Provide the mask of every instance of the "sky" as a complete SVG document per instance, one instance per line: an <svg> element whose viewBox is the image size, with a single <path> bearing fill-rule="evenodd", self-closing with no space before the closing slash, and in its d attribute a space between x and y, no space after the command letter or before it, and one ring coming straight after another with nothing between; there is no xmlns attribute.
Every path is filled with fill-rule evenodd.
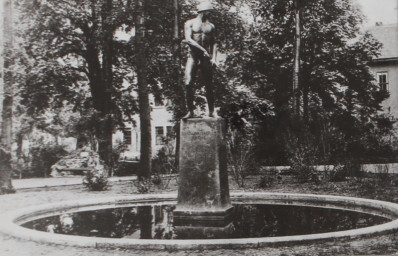
<svg viewBox="0 0 398 256"><path fill-rule="evenodd" d="M358 5L367 18L367 19L364 25L366 27L373 26L377 22L381 21L383 24L387 24L398 23L398 11L397 7L398 3L398 0L351 0ZM0 30L2 27L3 13L2 9L3 9L4 0L0 0ZM1 41L1 35L0 37L0 43Z"/></svg>
<svg viewBox="0 0 398 256"><path fill-rule="evenodd" d="M398 0L355 0L367 18L365 25L367 27L375 25L376 22L381 22L384 24L389 24L398 23L398 11L397 7L398 3Z"/></svg>

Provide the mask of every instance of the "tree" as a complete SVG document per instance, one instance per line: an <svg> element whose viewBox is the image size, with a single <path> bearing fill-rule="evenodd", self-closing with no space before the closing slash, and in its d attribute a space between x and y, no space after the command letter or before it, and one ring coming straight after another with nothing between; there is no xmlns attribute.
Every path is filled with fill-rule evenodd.
<svg viewBox="0 0 398 256"><path fill-rule="evenodd" d="M176 83L180 97L182 100L179 107L180 111L179 112L175 111L177 121L184 116L183 115L187 112L186 106L185 93L185 88L182 83L181 60L180 33L181 35L180 24L180 18L181 10L179 0L173 0L174 18L173 32L174 46L173 52L175 69L174 73L176 74ZM181 138L179 130L180 129L179 122L176 122L174 129L175 129L176 139L175 165L177 169L179 165L180 145Z"/></svg>
<svg viewBox="0 0 398 256"><path fill-rule="evenodd" d="M112 141L113 127L112 112L113 70L113 63L114 65L113 57L114 53L113 48L113 35L115 28L114 28L112 12L113 12L113 0L102 0L101 7L101 23L103 29L102 34L102 78L104 94L103 101L103 110L100 111L103 116L103 131L99 137L99 154L101 157L108 165L113 166L112 159Z"/></svg>
<svg viewBox="0 0 398 256"><path fill-rule="evenodd" d="M152 149L151 148L151 114L150 116L151 108L149 102L147 74L147 61L146 56L148 51L147 47L146 38L147 29L146 28L146 21L147 1L143 0L136 0L135 35L135 43L137 51L136 55L137 71L138 96L139 100L141 143L140 168L138 175L139 178L150 178L151 174L151 159L152 161L151 153Z"/></svg>
<svg viewBox="0 0 398 256"><path fill-rule="evenodd" d="M122 24L131 24L130 17L130 1L92 0L88 1L23 1L18 3L24 23L20 25L21 31L20 36L23 40L21 47L24 51L24 57L20 64L24 69L19 80L23 81L21 92L22 99L21 103L27 107L25 112L32 116L40 116L50 109L62 108L67 104L74 106L74 111L80 112L83 116L91 113L97 122L94 136L98 142L98 150L102 160L108 165L112 165L112 135L115 127L122 124L123 120L133 115L136 110L133 97L129 94L135 84L126 87L123 82L127 74L132 72L132 67L127 67L122 54L127 44L117 40L114 35L116 31L121 29Z"/></svg>
<svg viewBox="0 0 398 256"><path fill-rule="evenodd" d="M361 144L361 138L370 132L376 124L373 118L379 109L381 101L385 98L379 91L367 66L367 62L377 55L380 44L368 34L360 35L360 27L362 16L349 0L329 1L325 0L315 1L300 1L301 22L300 79L300 89L305 129L314 136L314 140L319 142L328 137L326 144L330 145L331 153L335 159L339 153L346 156L355 147L355 152L360 152L357 146ZM252 71L251 76L243 77L246 83L254 83L260 79L264 82L258 84L257 96L268 99L274 104L276 116L272 122L264 125L268 127L264 136L270 136L270 132L274 133L275 142L260 146L278 148L286 154L287 147L285 139L289 133L298 133L305 130L295 127L299 124L290 113L289 103L293 91L290 86L293 78L294 71L296 22L295 1L287 0L280 1L251 1L250 5L253 11L252 38L250 45L253 50L253 58L246 61L246 72ZM329 130L330 134L321 134L326 124Z"/></svg>
<svg viewBox="0 0 398 256"><path fill-rule="evenodd" d="M293 94L292 92L293 97L292 102L293 108L292 108L294 113L298 115L299 115L300 109L299 83L300 75L300 66L301 32L301 28L300 19L301 19L300 15L301 11L300 0L294 0L295 32L294 57L293 80Z"/></svg>
<svg viewBox="0 0 398 256"><path fill-rule="evenodd" d="M10 69L12 62L11 54L13 50L13 39L12 18L13 2L10 0L4 1L4 30L0 32L4 35L4 43L3 47L4 51L4 61L3 65L4 70L2 75L3 83L3 104L1 116L2 118L1 128L0 159L0 194L13 191L11 180L11 175L12 171L11 164L11 152L13 139L12 135L13 99L13 75Z"/></svg>

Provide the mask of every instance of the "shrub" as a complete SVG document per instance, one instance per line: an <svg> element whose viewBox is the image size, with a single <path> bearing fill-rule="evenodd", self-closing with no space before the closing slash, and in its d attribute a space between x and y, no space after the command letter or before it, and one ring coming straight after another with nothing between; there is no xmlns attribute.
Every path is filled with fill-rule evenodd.
<svg viewBox="0 0 398 256"><path fill-rule="evenodd" d="M311 182L319 182L319 179L318 172L314 167L314 163L317 162L313 159L314 155L312 155L307 151L305 150L310 150L305 146L301 146L294 151L290 160L291 166L291 172L295 175L297 179L300 183Z"/></svg>
<svg viewBox="0 0 398 256"><path fill-rule="evenodd" d="M318 149L318 145L311 134L305 129L307 128L302 128L301 133L297 131L295 133L289 134L286 138L287 154L291 168L292 173L296 176L297 180L302 183L309 182L319 182L320 180L318 174L318 172L314 166L319 162L317 155Z"/></svg>
<svg viewBox="0 0 398 256"><path fill-rule="evenodd" d="M246 177L253 173L256 173L258 170L258 165L256 161L255 162L254 151L253 132L249 129L240 131L238 130L233 130L229 132L227 139L227 157L230 171L235 181L239 187L244 187Z"/></svg>
<svg viewBox="0 0 398 256"><path fill-rule="evenodd" d="M359 162L357 161L351 160L349 160L345 162L344 166L346 173L347 171L348 176L353 177L364 177L364 173L365 174L361 169L361 166Z"/></svg>
<svg viewBox="0 0 398 256"><path fill-rule="evenodd" d="M113 148L112 146L112 151L111 156L112 160L110 161L110 165L109 167L110 171L109 175L111 176L115 175L122 176L126 176L125 172L127 171L129 171L125 169L126 165L121 164L124 162L119 161L121 155L126 149L127 148L125 143L118 141L117 141L115 146ZM122 174L122 175L119 174L123 173Z"/></svg>
<svg viewBox="0 0 398 256"><path fill-rule="evenodd" d="M260 177L260 181L258 185L258 187L263 189L271 187L272 185L275 181L275 177L270 175L263 175Z"/></svg>
<svg viewBox="0 0 398 256"><path fill-rule="evenodd" d="M138 160L137 162L129 161L119 161L115 170L114 173L115 176L130 176L138 173L139 164Z"/></svg>
<svg viewBox="0 0 398 256"><path fill-rule="evenodd" d="M142 179L134 181L133 183L136 188L137 188L137 192L141 194L145 194L150 192L152 187L152 180L148 178L142 178Z"/></svg>
<svg viewBox="0 0 398 256"><path fill-rule="evenodd" d="M61 159L61 158L67 154L67 152L64 148L64 146L56 145L43 145L45 146L34 147L30 149L31 163L29 167L23 171L23 177L46 177L50 174L50 170L51 166Z"/></svg>
<svg viewBox="0 0 398 256"><path fill-rule="evenodd" d="M157 186L160 186L162 184L162 180L160 176L157 174L156 173L152 179L152 183Z"/></svg>
<svg viewBox="0 0 398 256"><path fill-rule="evenodd" d="M85 173L85 177L83 179L83 184L91 191L102 191L107 190L108 186L108 181L107 177L104 173L100 171L95 169L91 169Z"/></svg>
<svg viewBox="0 0 398 256"><path fill-rule="evenodd" d="M394 175L390 173L390 169L388 165L377 165L377 171L375 175L375 178L377 182L379 185L392 184L394 183Z"/></svg>
<svg viewBox="0 0 398 256"><path fill-rule="evenodd" d="M359 195L364 197L368 196L372 196L376 193L377 189L377 185L375 181L375 180L367 178L366 179L362 179L360 182L359 191Z"/></svg>
<svg viewBox="0 0 398 256"><path fill-rule="evenodd" d="M347 168L343 165L336 165L333 170L329 173L329 181L334 182L341 182L346 181L348 175Z"/></svg>
<svg viewBox="0 0 398 256"><path fill-rule="evenodd" d="M300 183L313 182L319 182L320 180L318 174L318 172L314 167L306 165L301 165L303 166L292 166L292 170L294 173L297 179Z"/></svg>
<svg viewBox="0 0 398 256"><path fill-rule="evenodd" d="M259 182L258 187L263 189L271 187L277 180L281 180L283 178L280 176L280 172L277 169L274 168L270 169L261 171L265 173L260 177L260 181Z"/></svg>
<svg viewBox="0 0 398 256"><path fill-rule="evenodd" d="M176 146L175 140L173 136L169 137L169 136L164 139L165 145L158 151L156 155L152 160L152 171L154 175L152 179L152 184L156 185L161 189L167 189L173 177L172 174L177 173L176 158L175 148ZM162 178L161 175L167 175Z"/></svg>
<svg viewBox="0 0 398 256"><path fill-rule="evenodd" d="M176 142L173 136L168 137L164 138L164 146L158 151L156 155L152 160L152 172L156 174L168 174L177 173L176 161Z"/></svg>

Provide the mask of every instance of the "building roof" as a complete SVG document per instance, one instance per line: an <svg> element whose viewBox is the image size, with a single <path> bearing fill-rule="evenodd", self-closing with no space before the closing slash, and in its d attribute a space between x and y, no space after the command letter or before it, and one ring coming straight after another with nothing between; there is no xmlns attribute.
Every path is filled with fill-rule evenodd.
<svg viewBox="0 0 398 256"><path fill-rule="evenodd" d="M377 26L371 27L367 29L375 38L383 44L383 46L381 50L381 55L376 59L391 59L398 58L398 24L394 24L386 25L378 24Z"/></svg>

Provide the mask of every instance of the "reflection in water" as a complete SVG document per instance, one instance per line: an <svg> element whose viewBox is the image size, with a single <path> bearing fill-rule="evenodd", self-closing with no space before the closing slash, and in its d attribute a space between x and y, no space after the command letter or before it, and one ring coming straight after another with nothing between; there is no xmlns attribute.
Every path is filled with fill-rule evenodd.
<svg viewBox="0 0 398 256"><path fill-rule="evenodd" d="M341 210L284 205L235 205L233 219L234 231L231 237L236 238L263 237L297 235L339 231L375 225L390 221L385 218L368 214ZM22 226L29 228L54 233L84 236L91 236L117 238L148 239L172 239L176 237L173 227L173 220L172 213L175 207L171 205L157 205L155 206L145 206L70 213L44 218L29 222ZM185 239L179 235L178 239Z"/></svg>
<svg viewBox="0 0 398 256"><path fill-rule="evenodd" d="M143 206L137 208L138 216L138 221L140 228L140 238L143 239L152 239L152 209L156 209L150 206Z"/></svg>

